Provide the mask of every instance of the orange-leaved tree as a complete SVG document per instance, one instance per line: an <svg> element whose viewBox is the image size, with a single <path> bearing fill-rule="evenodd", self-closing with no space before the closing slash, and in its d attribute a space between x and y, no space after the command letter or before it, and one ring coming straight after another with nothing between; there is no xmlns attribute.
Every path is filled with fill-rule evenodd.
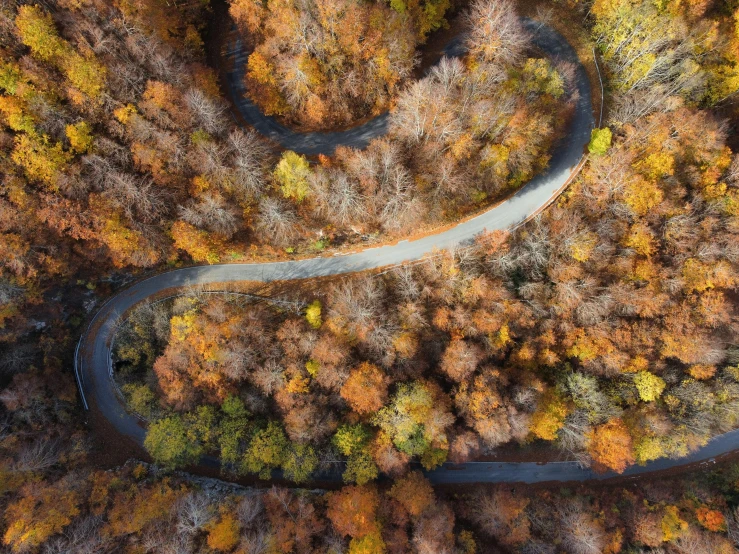
<svg viewBox="0 0 739 554"><path fill-rule="evenodd" d="M375 412L381 408L387 400L389 379L380 368L368 362L364 362L354 369L341 389L341 395L355 412L365 414Z"/></svg>
<svg viewBox="0 0 739 554"><path fill-rule="evenodd" d="M594 462L594 467L598 471L612 470L620 474L635 461L632 440L629 430L620 418L614 418L599 426L587 434L588 445L587 449Z"/></svg>

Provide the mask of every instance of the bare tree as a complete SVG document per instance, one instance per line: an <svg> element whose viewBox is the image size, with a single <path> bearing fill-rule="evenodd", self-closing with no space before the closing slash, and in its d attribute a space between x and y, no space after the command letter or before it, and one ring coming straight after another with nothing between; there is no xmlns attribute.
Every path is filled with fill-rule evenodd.
<svg viewBox="0 0 739 554"><path fill-rule="evenodd" d="M210 500L207 494L200 492L191 492L180 500L176 508L177 522L176 527L178 532L187 535L193 535L199 532L214 516L214 511L211 506Z"/></svg>
<svg viewBox="0 0 739 554"><path fill-rule="evenodd" d="M404 265L392 271L392 275L394 278L394 290L403 298L410 301L418 299L421 293L421 286L414 274L412 267L408 265Z"/></svg>
<svg viewBox="0 0 739 554"><path fill-rule="evenodd" d="M372 326L378 322L383 298L383 293L375 279L365 278L357 281L349 281L332 289L331 296L333 300L330 310L330 317L335 318L338 322L342 322L351 332L358 336L364 336Z"/></svg>
<svg viewBox="0 0 739 554"><path fill-rule="evenodd" d="M138 177L131 174L111 171L105 177L104 184L105 190L103 195L110 200L113 205L120 209L131 222L152 222L162 215L166 210L166 205L164 197L159 188L154 186L151 179Z"/></svg>
<svg viewBox="0 0 739 554"><path fill-rule="evenodd" d="M310 95L312 95L311 88L311 83L312 79L310 74L304 70L305 66L301 57L290 55L283 55L276 58L277 66L277 70L281 77L279 81L281 91L290 106L298 107L303 106Z"/></svg>
<svg viewBox="0 0 739 554"><path fill-rule="evenodd" d="M266 171L272 156L264 142L255 132L251 131L244 133L241 129L236 129L229 135L228 140L231 150L231 161L233 168L231 183L235 196L241 200L256 197L262 193L266 185Z"/></svg>
<svg viewBox="0 0 739 554"><path fill-rule="evenodd" d="M284 370L275 360L268 360L264 365L258 368L251 374L250 378L259 389L267 396L271 395L284 386L285 379L284 374Z"/></svg>
<svg viewBox="0 0 739 554"><path fill-rule="evenodd" d="M423 79L414 83L399 96L394 110L391 117L391 128L393 132L413 144L421 143L428 131L428 126L433 119L433 115L430 111L429 104L429 99L434 97L433 84L429 79Z"/></svg>
<svg viewBox="0 0 739 554"><path fill-rule="evenodd" d="M574 456L581 465L586 466L590 464L590 457L584 452L587 442L587 435L592 429L589 422L587 413L583 410L576 410L566 418L563 426L558 433L558 440L557 444L560 449Z"/></svg>
<svg viewBox="0 0 739 554"><path fill-rule="evenodd" d="M556 546L552 544L547 543L540 540L533 539L524 544L521 548L521 554L556 554Z"/></svg>
<svg viewBox="0 0 739 554"><path fill-rule="evenodd" d="M132 24L130 20L121 19L116 22L124 37L124 42L127 51L137 64L146 68L148 74L152 74L159 80L170 83L181 85L188 74L182 62L178 60L174 51L171 47L155 37Z"/></svg>
<svg viewBox="0 0 739 554"><path fill-rule="evenodd" d="M238 382L244 380L248 375L249 369L255 366L257 358L256 354L253 348L249 345L236 340L231 340L227 348L222 349L221 353L221 367L220 371L230 379Z"/></svg>
<svg viewBox="0 0 739 554"><path fill-rule="evenodd" d="M470 179L471 175L466 166L458 164L451 156L445 155L440 155L428 167L429 171L428 175L429 181L434 184L430 194L432 206L442 206L445 199L456 197L463 197L467 196L470 190Z"/></svg>
<svg viewBox="0 0 739 554"><path fill-rule="evenodd" d="M714 533L707 532L692 525L685 533L676 538L671 546L671 550L678 554L712 554L723 551L728 552L727 548L731 548L722 537Z"/></svg>
<svg viewBox="0 0 739 554"><path fill-rule="evenodd" d="M467 45L471 54L478 56L487 62L498 64L512 64L519 61L528 45L529 39L528 35L522 26L513 6L506 0L476 0L465 15L465 19L468 27Z"/></svg>
<svg viewBox="0 0 739 554"><path fill-rule="evenodd" d="M236 511L240 521L244 527L252 527L260 521L260 517L264 508L261 494L250 494L243 497L239 503Z"/></svg>
<svg viewBox="0 0 739 554"><path fill-rule="evenodd" d="M735 154L732 160L731 164L726 172L725 177L726 180L729 185L735 188L739 188L739 154Z"/></svg>
<svg viewBox="0 0 739 554"><path fill-rule="evenodd" d="M334 223L344 226L359 221L366 212L364 200L357 182L340 169L324 170L319 169L311 174L311 189L314 195L314 206L318 215Z"/></svg>
<svg viewBox="0 0 739 554"><path fill-rule="evenodd" d="M273 548L274 540L270 532L267 529L261 528L256 531L246 533L242 536L241 547L242 550L250 554L267 554Z"/></svg>
<svg viewBox="0 0 739 554"><path fill-rule="evenodd" d="M87 516L76 521L69 527L64 532L61 536L54 537L43 546L43 554L104 554L114 551L115 547L107 537L100 534L100 529L103 523L102 518L95 516Z"/></svg>
<svg viewBox="0 0 739 554"><path fill-rule="evenodd" d="M1 278L0 283L0 304L9 304L16 300L20 298L23 292L23 289L15 284Z"/></svg>
<svg viewBox="0 0 739 554"><path fill-rule="evenodd" d="M413 182L409 172L400 166L396 166L384 184L382 200L383 204L380 213L380 221L384 229L389 232L401 232L409 229L420 222L424 210L421 200L413 195Z"/></svg>
<svg viewBox="0 0 739 554"><path fill-rule="evenodd" d="M328 554L346 554L348 545L345 538L338 535L334 532L324 533L323 537L324 551Z"/></svg>
<svg viewBox="0 0 739 554"><path fill-rule="evenodd" d="M192 537L188 534L178 533L173 533L170 521L161 521L146 530L141 542L147 552L151 552L157 554L194 554L194 546Z"/></svg>
<svg viewBox="0 0 739 554"><path fill-rule="evenodd" d="M739 507L736 507L735 509L725 516L727 527L727 532L729 537L734 543L739 548Z"/></svg>
<svg viewBox="0 0 739 554"><path fill-rule="evenodd" d="M212 140L207 141L200 141L195 150L196 155L191 162L191 164L195 170L201 172L220 187L228 184L232 177L232 171L227 162L228 150L223 144L218 141Z"/></svg>
<svg viewBox="0 0 739 554"><path fill-rule="evenodd" d="M619 407L614 405L612 401L600 388L598 380L594 377L580 372L576 372L568 375L566 379L566 386L576 405L586 411L590 422L597 424L602 423L610 419L621 415L621 411Z"/></svg>
<svg viewBox="0 0 739 554"><path fill-rule="evenodd" d="M452 529L454 525L454 513L446 504L436 503L426 510L416 522L413 534L413 544L418 554L453 554L455 550L451 537L453 537Z"/></svg>
<svg viewBox="0 0 739 554"><path fill-rule="evenodd" d="M259 211L256 220L256 229L264 241L280 246L286 246L298 237L300 230L298 220L294 212L290 210L286 204L280 200L267 197L262 200L259 205Z"/></svg>
<svg viewBox="0 0 739 554"><path fill-rule="evenodd" d="M196 119L205 131L214 135L220 135L229 128L223 116L225 109L220 100L214 99L205 94L202 90L195 88L190 88L184 97L185 101L194 114Z"/></svg>
<svg viewBox="0 0 739 554"><path fill-rule="evenodd" d="M180 206L179 210L181 219L197 227L204 228L229 238L239 229L239 223L233 208L227 205L223 197L219 194L211 194L203 194L197 202L192 202L186 206Z"/></svg>
<svg viewBox="0 0 739 554"><path fill-rule="evenodd" d="M596 40L601 47L604 58L612 74L612 82L620 93L615 98L615 106L610 119L622 123L630 123L656 110L668 111L679 106L678 96L699 100L705 87L707 76L700 64L700 56L710 30L707 22L690 25L681 17L660 13L656 7L645 2L629 10L622 10L601 18L595 27Z"/></svg>
<svg viewBox="0 0 739 554"><path fill-rule="evenodd" d="M29 446L24 447L20 452L13 465L13 469L18 472L36 472L45 470L55 465L59 459L60 453L60 446L57 440L41 438L37 440Z"/></svg>
<svg viewBox="0 0 739 554"><path fill-rule="evenodd" d="M601 554L605 547L607 537L602 525L589 510L572 501L559 508L559 518L561 525L562 543L569 554Z"/></svg>

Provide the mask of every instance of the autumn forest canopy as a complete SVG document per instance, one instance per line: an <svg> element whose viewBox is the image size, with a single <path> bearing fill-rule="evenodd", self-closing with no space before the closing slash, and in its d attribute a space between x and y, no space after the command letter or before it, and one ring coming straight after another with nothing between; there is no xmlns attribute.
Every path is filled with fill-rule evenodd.
<svg viewBox="0 0 739 554"><path fill-rule="evenodd" d="M581 484L434 486L425 473L448 462L495 461L576 462L601 474L691 454L739 425L739 139L739 4L733 0L559 0L551 3L484 0L19 0L0 4L0 541L7 552L36 554L295 553L730 554L739 550L739 466L730 459L633 481L590 481ZM577 67L542 47L539 33L550 27L570 43L588 76L596 125L577 173L552 203L518 228L487 232L450 251L435 251L418 261L375 271L269 284L248 282L170 289L117 316L111 359L114 383L126 410L146 423L143 446L119 435L96 408L84 411L73 370L77 343L106 299L146 276L198 264L285 261L340 254L438 232L507 200L550 166L578 115ZM381 115L388 125L363 148L344 146L314 157L287 150L242 122L225 78L235 63L228 50L236 37L244 47L243 89L260 111L295 133L356 128Z"/></svg>

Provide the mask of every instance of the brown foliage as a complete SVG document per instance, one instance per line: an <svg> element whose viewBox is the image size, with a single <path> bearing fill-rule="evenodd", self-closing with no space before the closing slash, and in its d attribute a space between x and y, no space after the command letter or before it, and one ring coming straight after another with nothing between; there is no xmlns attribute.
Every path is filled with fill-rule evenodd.
<svg viewBox="0 0 739 554"><path fill-rule="evenodd" d="M615 418L597 427L588 434L588 451L594 461L596 470L604 471L608 469L621 473L629 465L634 463L632 439L628 429L621 419Z"/></svg>
<svg viewBox="0 0 739 554"><path fill-rule="evenodd" d="M376 512L379 505L379 494L374 486L348 486L337 492L327 494L327 515L337 532L342 535L348 535L352 537L361 537L377 531L380 523L376 520Z"/></svg>
<svg viewBox="0 0 739 554"><path fill-rule="evenodd" d="M375 412L381 408L387 400L389 379L378 367L372 364L365 362L350 372L349 377L341 388L341 395L347 402L353 410L360 414L365 414Z"/></svg>
<svg viewBox="0 0 739 554"><path fill-rule="evenodd" d="M435 499L434 492L431 486L421 472L417 471L412 471L405 476L397 480L389 492L389 496L401 504L413 518L419 517L425 510L431 506Z"/></svg>

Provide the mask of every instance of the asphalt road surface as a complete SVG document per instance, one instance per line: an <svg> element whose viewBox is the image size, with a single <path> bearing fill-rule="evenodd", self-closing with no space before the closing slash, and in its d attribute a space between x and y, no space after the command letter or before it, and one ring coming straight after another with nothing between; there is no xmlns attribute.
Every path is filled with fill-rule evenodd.
<svg viewBox="0 0 739 554"><path fill-rule="evenodd" d="M594 124L588 78L574 51L562 36L550 28L542 27L530 20L524 20L526 27L534 33L534 43L556 61L570 62L576 67L575 81L566 85L576 100L576 109L564 138L555 146L548 171L535 177L508 200L484 213L437 234L419 239L365 250L354 254L264 264L226 264L183 268L154 276L136 283L109 299L95 316L86 332L80 340L75 368L85 406L92 403L120 434L142 445L145 435L145 424L127 410L112 378L111 345L119 318L137 304L170 289L212 283L305 279L360 271L417 260L437 249L445 249L471 241L481 232L513 228L547 206L565 186L581 160ZM242 48L237 44L233 53L236 57L235 71L228 77L243 118L259 131L287 148L308 154L329 153L338 145L364 147L370 139L387 132L387 113L355 129L333 133L294 133L260 112L243 94L243 68L246 58ZM435 483L579 481L614 477L614 474L596 474L574 462L553 462L544 464L520 462L474 462L459 465L447 464L426 474ZM739 429L717 437L706 446L688 457L677 460L661 460L628 469L623 475L636 475L711 459L739 448ZM339 480L342 467L338 464L333 472L323 473L317 478ZM446 48L450 56L462 53L461 41L457 39ZM203 459L203 465L212 467L214 459Z"/></svg>

